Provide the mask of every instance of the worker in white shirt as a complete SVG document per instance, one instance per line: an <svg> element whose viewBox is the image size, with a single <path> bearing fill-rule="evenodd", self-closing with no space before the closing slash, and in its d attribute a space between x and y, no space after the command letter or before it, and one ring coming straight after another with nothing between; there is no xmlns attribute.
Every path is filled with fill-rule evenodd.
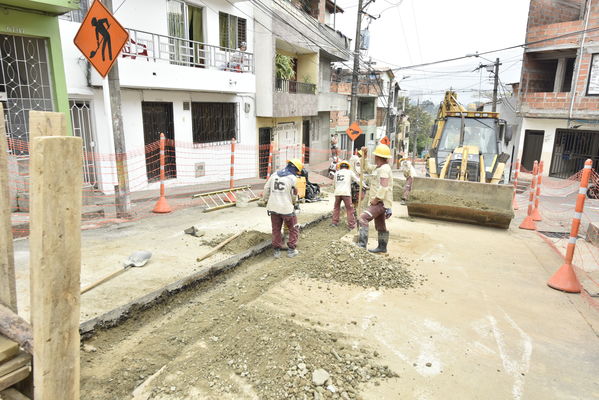
<svg viewBox="0 0 599 400"><path fill-rule="evenodd" d="M351 156L349 160L350 168L357 176L359 176L361 171L361 164L362 150L358 150L356 153Z"/></svg>
<svg viewBox="0 0 599 400"><path fill-rule="evenodd" d="M339 169L335 174L333 178L333 182L335 199L332 220L332 226L337 227L339 222L340 210L341 201L345 204L347 216L347 225L350 230L354 229L356 225L356 220L354 212L354 207L352 203L351 190L351 185L353 182L357 183L360 181L354 172L350 170L350 164L346 161L341 161L339 164Z"/></svg>
<svg viewBox="0 0 599 400"><path fill-rule="evenodd" d="M265 184L263 197L262 201L266 203L267 212L271 218L272 236L272 243L274 250L274 257L279 259L283 245L283 239L281 231L283 224L288 228L289 234L287 246L287 257L296 257L299 253L296 247L299 236L299 226L295 212L298 207L297 189L296 188L297 178L301 173L303 169L303 163L298 159L292 159L287 162L286 167L272 175Z"/></svg>

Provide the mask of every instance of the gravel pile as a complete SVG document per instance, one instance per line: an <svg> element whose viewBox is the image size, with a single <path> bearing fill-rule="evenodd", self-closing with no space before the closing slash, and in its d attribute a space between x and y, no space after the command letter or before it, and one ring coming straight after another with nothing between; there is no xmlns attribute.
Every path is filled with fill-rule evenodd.
<svg viewBox="0 0 599 400"><path fill-rule="evenodd" d="M239 322L239 334L229 338L225 341L215 337L209 339L212 345L222 344L217 357L222 371L206 371L204 377L212 391L235 395L237 389L227 377L227 371L232 371L250 384L261 399L344 399L359 399L359 385L370 381L376 385L380 384L380 380L399 376L386 366L382 366L377 363L378 353L364 348L355 349L343 343L343 338L314 328L306 327L294 322L295 314L291 318L254 311L250 311L242 314L242 318ZM306 320L299 323L306 324Z"/></svg>
<svg viewBox="0 0 599 400"><path fill-rule="evenodd" d="M413 287L416 281L414 274L405 268L403 262L399 259L381 255L375 255L350 243L343 241L332 241L324 253L325 259L320 255L321 260L313 260L307 259L304 263L302 268L309 277L317 279L329 279L344 283L353 284L367 288L372 287L377 288L381 287L388 288L408 288Z"/></svg>

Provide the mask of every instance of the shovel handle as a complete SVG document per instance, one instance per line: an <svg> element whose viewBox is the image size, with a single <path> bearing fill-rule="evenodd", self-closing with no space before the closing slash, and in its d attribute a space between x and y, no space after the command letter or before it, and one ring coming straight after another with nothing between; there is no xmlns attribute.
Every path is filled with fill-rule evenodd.
<svg viewBox="0 0 599 400"><path fill-rule="evenodd" d="M223 247L233 240L245 232L241 231L231 236L219 244L215 247L209 252L198 258L197 257L197 262L200 262L205 259L216 253L219 249Z"/></svg>
<svg viewBox="0 0 599 400"><path fill-rule="evenodd" d="M126 271L130 267L125 267L104 277L101 279L85 287L81 290L81 294L83 294L104 283L120 275Z"/></svg>

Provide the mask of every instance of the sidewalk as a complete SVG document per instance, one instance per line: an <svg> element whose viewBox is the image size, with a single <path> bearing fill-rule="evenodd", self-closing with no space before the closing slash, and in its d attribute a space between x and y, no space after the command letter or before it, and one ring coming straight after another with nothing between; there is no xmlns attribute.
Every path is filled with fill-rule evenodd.
<svg viewBox="0 0 599 400"><path fill-rule="evenodd" d="M82 295L81 304L81 322L89 320L162 288L167 285L232 256L232 253L220 252L199 263L195 259L205 254L225 238L243 230L263 232L265 236L255 235L256 240L268 239L270 234L270 221L265 208L258 207L256 203L251 203L245 208L233 207L203 214L201 207L192 207L178 210L170 214L152 214L136 221L120 223L82 231L82 254L81 287L85 286L123 267L122 263L132 253L139 250L148 250L154 255L144 268L132 268L118 277ZM23 238L14 242L19 313L24 319L29 319L29 239ZM310 222L331 211L333 197L320 202L302 204L299 216L300 223ZM206 234L200 238L187 235L183 231L193 225ZM301 239L299 248L301 252Z"/></svg>

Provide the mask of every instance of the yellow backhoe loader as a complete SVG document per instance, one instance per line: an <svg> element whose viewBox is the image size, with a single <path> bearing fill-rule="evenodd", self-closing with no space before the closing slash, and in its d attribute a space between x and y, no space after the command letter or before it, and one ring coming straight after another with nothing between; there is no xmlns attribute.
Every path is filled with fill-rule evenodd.
<svg viewBox="0 0 599 400"><path fill-rule="evenodd" d="M409 215L445 220L470 223L507 229L514 215L512 207L513 187L503 184L509 155L500 150L512 140L512 133L505 121L499 119L498 113L490 112L469 111L459 104L455 91L447 91L439 110L431 136L433 140L426 166L427 178L415 177L407 204Z"/></svg>

